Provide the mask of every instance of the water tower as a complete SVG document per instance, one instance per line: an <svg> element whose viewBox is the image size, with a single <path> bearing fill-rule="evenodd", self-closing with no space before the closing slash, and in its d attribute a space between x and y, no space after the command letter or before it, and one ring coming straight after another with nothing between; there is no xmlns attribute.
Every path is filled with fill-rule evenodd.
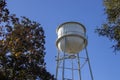
<svg viewBox="0 0 120 80"><path fill-rule="evenodd" d="M88 63L88 65L90 73L91 80L93 80L93 76L90 64L87 48L86 49L87 45L88 41L87 42L86 33L86 28L81 24L77 22L66 22L60 25L59 26L56 31L58 36L56 43L57 49L58 49L58 53L56 57L57 64L56 69L56 79L59 80L76 80L77 75L78 76L77 80L82 80L82 76L81 69L85 64L86 63ZM85 50L85 55L86 55L85 57L81 57L79 54L82 50ZM81 64L81 58L82 58L86 61L85 62L84 64ZM61 79L57 77L60 77L61 75ZM88 80L90 80L89 78Z"/></svg>

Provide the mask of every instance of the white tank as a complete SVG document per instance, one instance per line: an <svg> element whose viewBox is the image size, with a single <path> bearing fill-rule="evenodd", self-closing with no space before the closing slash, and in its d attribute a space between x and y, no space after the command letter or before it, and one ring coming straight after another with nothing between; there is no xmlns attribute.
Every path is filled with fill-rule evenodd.
<svg viewBox="0 0 120 80"><path fill-rule="evenodd" d="M69 54L75 54L79 53L82 49L86 47L87 43L86 35L86 31L85 27L81 24L77 22L66 22L62 24L58 27L56 33L57 31L58 38L56 42L56 45L59 50Z"/></svg>

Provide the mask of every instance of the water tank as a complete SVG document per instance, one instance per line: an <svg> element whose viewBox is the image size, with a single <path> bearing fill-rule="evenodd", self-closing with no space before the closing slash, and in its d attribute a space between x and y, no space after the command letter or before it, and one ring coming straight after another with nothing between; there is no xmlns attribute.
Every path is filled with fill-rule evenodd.
<svg viewBox="0 0 120 80"><path fill-rule="evenodd" d="M56 43L56 45L59 50L69 54L75 54L79 53L82 49L86 47L87 43L86 35L86 31L85 27L81 24L77 22L66 22L62 24L58 27L56 31L58 36Z"/></svg>

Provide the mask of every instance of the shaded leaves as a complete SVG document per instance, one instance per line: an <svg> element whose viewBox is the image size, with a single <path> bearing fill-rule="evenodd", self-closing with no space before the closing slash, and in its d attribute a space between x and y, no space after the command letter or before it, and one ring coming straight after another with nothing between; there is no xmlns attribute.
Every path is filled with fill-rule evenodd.
<svg viewBox="0 0 120 80"><path fill-rule="evenodd" d="M99 28L96 29L96 31L99 35L104 36L115 42L113 46L111 47L113 47L115 51L119 51L120 49L120 0L104 0L105 12L107 15L107 22L106 23L102 23L104 24Z"/></svg>
<svg viewBox="0 0 120 80"><path fill-rule="evenodd" d="M25 17L17 18L15 14L10 14L9 10L5 7L7 5L5 5L6 3L5 2L1 9L0 14L0 79L5 80L35 80L39 77L42 80L54 80L54 76L53 76L48 72L47 71L45 67L46 64L44 60L45 52L45 46L44 48L45 40L44 31L40 24L34 21L32 21Z"/></svg>

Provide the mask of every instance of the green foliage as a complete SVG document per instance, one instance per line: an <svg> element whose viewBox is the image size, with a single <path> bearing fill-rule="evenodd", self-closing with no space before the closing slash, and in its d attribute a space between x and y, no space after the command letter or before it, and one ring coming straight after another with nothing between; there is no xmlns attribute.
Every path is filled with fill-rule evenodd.
<svg viewBox="0 0 120 80"><path fill-rule="evenodd" d="M111 47L113 47L115 51L119 51L120 49L120 0L104 0L105 12L107 15L107 22L106 23L102 23L104 24L100 27L102 28L97 28L96 31L99 35L104 36L108 38L113 41L115 41L115 44Z"/></svg>
<svg viewBox="0 0 120 80"><path fill-rule="evenodd" d="M54 79L53 75L46 71L44 59L45 53L45 46L44 48L45 40L44 31L40 24L34 21L32 21L25 17L18 18L14 15L16 14L10 14L9 10L5 7L6 5L6 3L5 2L1 2L2 6L0 6L0 79L3 80L35 80L38 78L40 78L42 80L54 80Z"/></svg>
<svg viewBox="0 0 120 80"><path fill-rule="evenodd" d="M110 22L114 22L113 23L117 21L119 19L120 15L120 0L104 0L105 10L106 13L108 17L108 21Z"/></svg>

